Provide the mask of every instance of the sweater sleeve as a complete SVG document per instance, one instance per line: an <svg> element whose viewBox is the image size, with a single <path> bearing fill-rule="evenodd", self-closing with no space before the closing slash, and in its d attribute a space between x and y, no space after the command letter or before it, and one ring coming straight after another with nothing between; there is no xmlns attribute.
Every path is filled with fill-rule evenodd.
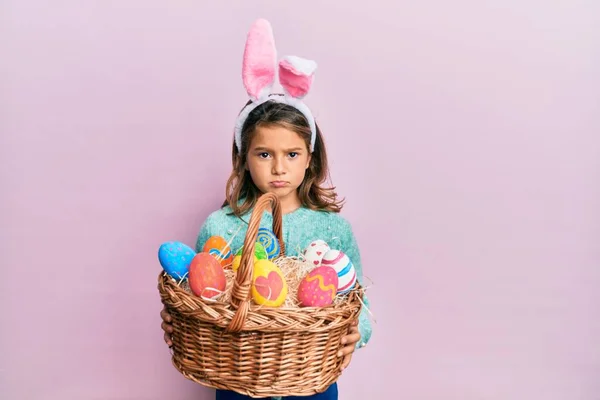
<svg viewBox="0 0 600 400"><path fill-rule="evenodd" d="M357 276L358 281L364 288L364 280L361 256L357 241L350 224L345 220L340 233L341 251L345 253L350 259L354 266ZM363 301L364 305L359 315L359 331L361 335L361 339L357 344L357 348L364 347L369 342L372 332L372 326L369 318L367 308L371 307L366 295L363 295Z"/></svg>

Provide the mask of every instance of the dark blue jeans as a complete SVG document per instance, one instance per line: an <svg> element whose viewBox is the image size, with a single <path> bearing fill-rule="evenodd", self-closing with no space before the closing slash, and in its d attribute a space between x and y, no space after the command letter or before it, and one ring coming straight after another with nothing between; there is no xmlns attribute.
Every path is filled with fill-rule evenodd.
<svg viewBox="0 0 600 400"><path fill-rule="evenodd" d="M309 396L299 397L293 396L284 398L287 400L338 400L338 392L337 383L333 383L325 392ZM216 393L216 400L253 400L251 397L233 392L229 391L217 390Z"/></svg>

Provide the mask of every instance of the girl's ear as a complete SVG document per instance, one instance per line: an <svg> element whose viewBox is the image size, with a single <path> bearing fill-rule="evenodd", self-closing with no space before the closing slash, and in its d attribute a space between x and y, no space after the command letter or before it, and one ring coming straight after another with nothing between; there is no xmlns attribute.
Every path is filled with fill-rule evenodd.
<svg viewBox="0 0 600 400"><path fill-rule="evenodd" d="M312 159L312 155L309 151L308 158L307 162L306 164L306 168L304 169L308 169L310 166L310 164Z"/></svg>

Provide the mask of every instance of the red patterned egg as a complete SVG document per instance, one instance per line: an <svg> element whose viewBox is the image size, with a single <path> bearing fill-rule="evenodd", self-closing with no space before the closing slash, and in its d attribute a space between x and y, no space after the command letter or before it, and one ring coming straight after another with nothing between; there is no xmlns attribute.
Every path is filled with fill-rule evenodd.
<svg viewBox="0 0 600 400"><path fill-rule="evenodd" d="M307 274L300 283L298 289L298 300L301 305L307 307L323 307L331 304L337 292L338 284L338 276L336 272L332 267L326 266L321 266L314 269Z"/></svg>
<svg viewBox="0 0 600 400"><path fill-rule="evenodd" d="M192 260L189 270L189 282L190 288L195 295L204 298L213 298L220 294L225 290L226 284L226 277L223 268L218 260L214 256L207 252L200 252Z"/></svg>

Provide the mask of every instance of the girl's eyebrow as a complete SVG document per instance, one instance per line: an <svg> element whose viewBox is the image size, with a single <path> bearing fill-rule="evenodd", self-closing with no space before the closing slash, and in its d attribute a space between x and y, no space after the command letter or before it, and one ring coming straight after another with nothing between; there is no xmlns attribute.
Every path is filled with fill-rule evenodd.
<svg viewBox="0 0 600 400"><path fill-rule="evenodd" d="M273 150L263 146L260 146L255 148L254 147L253 151L265 151L269 152ZM304 150L300 147L294 147L294 148L283 150L286 152L298 152Z"/></svg>
<svg viewBox="0 0 600 400"><path fill-rule="evenodd" d="M254 151L265 151L270 152L271 150L265 147L261 146L257 147L251 150Z"/></svg>

